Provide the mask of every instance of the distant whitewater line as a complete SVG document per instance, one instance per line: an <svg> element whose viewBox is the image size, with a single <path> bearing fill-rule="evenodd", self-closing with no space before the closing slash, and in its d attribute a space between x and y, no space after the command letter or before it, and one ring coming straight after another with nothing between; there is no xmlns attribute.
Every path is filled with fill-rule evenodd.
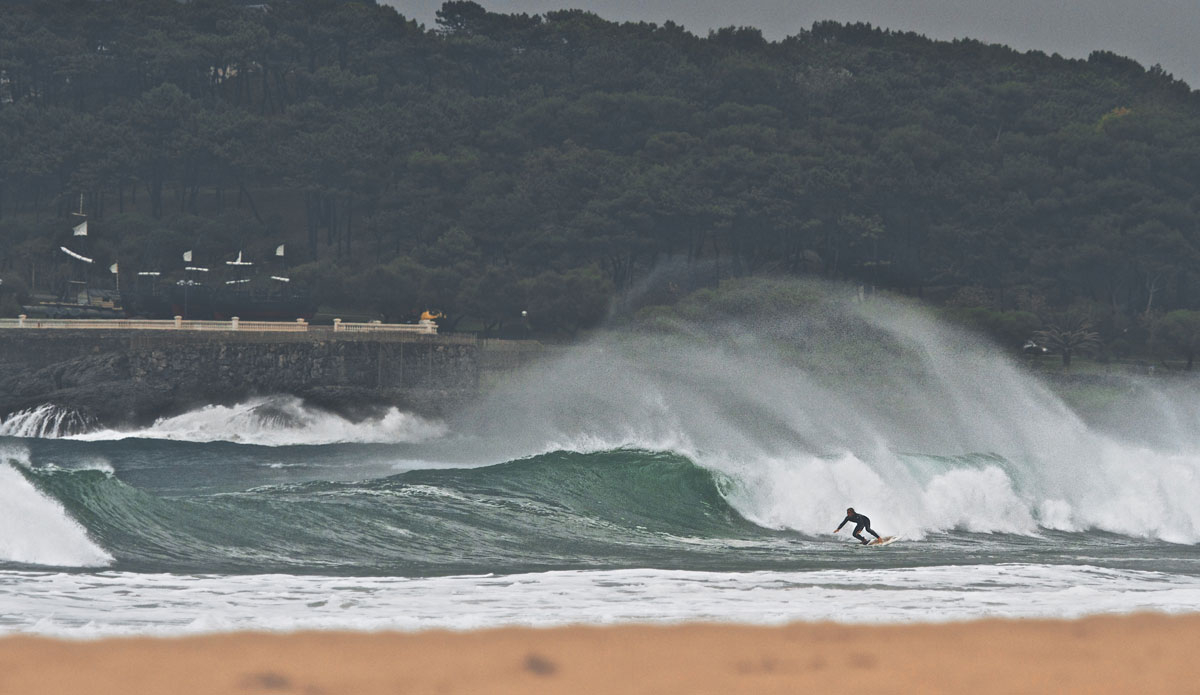
<svg viewBox="0 0 1200 695"><path fill-rule="evenodd" d="M270 446L330 444L335 443L406 443L423 441L443 436L447 430L444 425L401 411L394 407L387 409L381 416L355 422L337 414L307 406L301 399L287 396L254 399L231 406L212 405L177 416L160 418L150 427L126 431L106 429L70 436L75 439L93 441L131 438L164 439L195 442L228 441Z"/></svg>
<svg viewBox="0 0 1200 695"><path fill-rule="evenodd" d="M445 425L391 407L379 416L356 422L336 414L308 406L299 397L279 396L254 399L231 406L211 405L176 416L160 418L148 427L129 429L94 429L95 423L74 411L49 404L15 413L0 422L0 436L44 438L66 438L87 441L106 441L136 438L200 442L226 441L271 446L343 443L413 443L441 437L447 432Z"/></svg>

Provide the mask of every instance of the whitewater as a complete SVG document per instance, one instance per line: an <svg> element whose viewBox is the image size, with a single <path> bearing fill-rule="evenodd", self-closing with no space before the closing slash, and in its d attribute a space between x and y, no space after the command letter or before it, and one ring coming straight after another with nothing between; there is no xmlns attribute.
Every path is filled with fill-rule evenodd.
<svg viewBox="0 0 1200 695"><path fill-rule="evenodd" d="M824 289L801 311L742 311L733 318L673 322L655 330L611 331L507 380L467 411L439 422L392 409L356 422L281 395L162 417L147 428L101 429L83 415L48 405L0 420L0 631L84 637L257 629L412 629L706 620L774 624L803 619L854 622L946 621L988 616L1055 617L1134 611L1195 612L1200 604L1200 401L1190 380L1124 380L1105 387L1102 404L1075 408L1018 362L908 304L881 300L863 303ZM885 549L862 548L834 530L849 505L869 514L877 531L903 538Z"/></svg>

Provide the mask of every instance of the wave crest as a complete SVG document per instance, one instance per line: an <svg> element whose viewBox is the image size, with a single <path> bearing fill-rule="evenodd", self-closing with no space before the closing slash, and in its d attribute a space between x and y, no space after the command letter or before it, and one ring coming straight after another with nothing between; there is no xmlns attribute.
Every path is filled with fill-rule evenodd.
<svg viewBox="0 0 1200 695"><path fill-rule="evenodd" d="M29 467L29 452L21 447L1 446L0 451L0 562L71 567L105 566L113 562L113 557L89 538L84 528L71 517L61 503L38 490L22 471Z"/></svg>
<svg viewBox="0 0 1200 695"><path fill-rule="evenodd" d="M379 416L356 422L331 412L311 407L298 398L288 395L255 399L231 406L211 405L176 416L160 418L149 427L129 430L107 429L69 435L72 439L94 441L138 438L201 442L226 441L270 446L331 444L336 443L414 443L442 437L447 431L444 424L391 408Z"/></svg>

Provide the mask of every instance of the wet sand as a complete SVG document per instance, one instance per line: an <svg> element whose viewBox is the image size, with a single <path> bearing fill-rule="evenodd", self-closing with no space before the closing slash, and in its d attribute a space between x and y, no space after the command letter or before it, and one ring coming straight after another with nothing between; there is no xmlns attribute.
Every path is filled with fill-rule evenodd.
<svg viewBox="0 0 1200 695"><path fill-rule="evenodd" d="M943 625L861 626L798 624L779 628L717 625L587 627L485 630L480 632L231 634L165 639L145 638L68 641L23 637L0 638L0 693L6 694L185 695L204 693L300 693L308 695L360 695L412 693L826 693L844 690L865 693L1200 693L1200 616L1139 615L1066 621L994 620Z"/></svg>

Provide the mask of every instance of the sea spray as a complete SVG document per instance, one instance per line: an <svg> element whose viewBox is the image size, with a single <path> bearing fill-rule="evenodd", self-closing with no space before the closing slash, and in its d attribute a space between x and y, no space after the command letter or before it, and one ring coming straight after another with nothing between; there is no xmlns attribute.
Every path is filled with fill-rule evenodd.
<svg viewBox="0 0 1200 695"><path fill-rule="evenodd" d="M163 439L198 442L227 441L272 446L303 444L311 445L344 442L369 443L409 443L435 439L447 433L444 424L392 408L375 417L354 421L337 414L307 405L300 399L289 395L254 399L231 406L211 405L176 416L160 418L149 427L124 430L98 430L74 435L75 439L97 441L130 438Z"/></svg>
<svg viewBox="0 0 1200 695"><path fill-rule="evenodd" d="M1039 527L1069 530L1097 529L1187 543L1200 541L1200 457L1192 438L1136 442L1084 420L1043 384L990 345L935 320L922 308L893 300L852 301L839 288L807 284L805 303L788 311L742 304L741 316L722 316L719 301L703 320L675 319L670 331L607 333L555 360L533 367L523 379L511 380L453 427L477 434L482 456L513 458L585 442L587 450L626 447L676 451L737 481L727 494L739 513L766 526L815 534L829 531L849 504L868 511L883 529L916 537L948 529L1035 534Z"/></svg>
<svg viewBox="0 0 1200 695"><path fill-rule="evenodd" d="M37 407L15 412L0 420L0 436L54 438L86 432L96 425L93 420L75 410L51 404L44 404Z"/></svg>

